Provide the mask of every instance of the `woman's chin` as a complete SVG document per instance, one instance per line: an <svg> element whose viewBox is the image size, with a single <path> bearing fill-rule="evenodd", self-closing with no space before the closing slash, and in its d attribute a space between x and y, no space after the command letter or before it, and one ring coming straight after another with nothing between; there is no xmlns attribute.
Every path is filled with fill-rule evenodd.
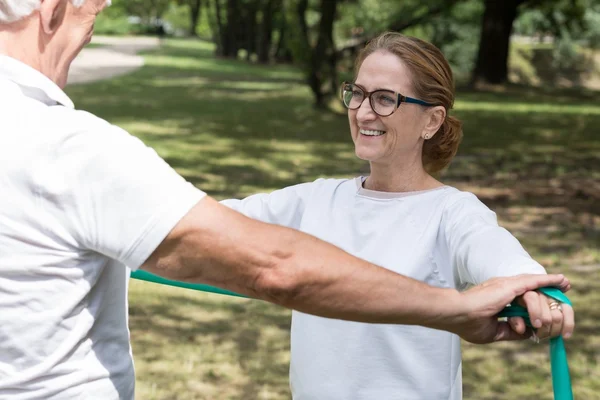
<svg viewBox="0 0 600 400"><path fill-rule="evenodd" d="M377 159L377 155L373 152L368 150L357 148L355 150L355 155L361 160L370 162L376 159Z"/></svg>

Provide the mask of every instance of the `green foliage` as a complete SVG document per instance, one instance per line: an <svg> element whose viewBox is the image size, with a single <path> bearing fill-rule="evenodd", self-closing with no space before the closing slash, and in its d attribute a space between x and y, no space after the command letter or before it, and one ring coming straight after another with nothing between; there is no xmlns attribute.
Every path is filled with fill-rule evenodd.
<svg viewBox="0 0 600 400"><path fill-rule="evenodd" d="M95 23L94 30L95 34L106 35L127 35L136 32L137 27L129 22L127 11L124 6L124 2L119 1L108 7L99 15Z"/></svg>
<svg viewBox="0 0 600 400"><path fill-rule="evenodd" d="M479 27L483 5L481 0L466 0L459 1L453 6L447 2L433 0L425 1L407 1L399 2L392 0L358 0L354 2L342 4L340 8L341 16L336 26L336 36L341 46L367 38L372 37L395 26L410 26L402 31L402 33L431 41L442 50L448 59L458 79L466 78L471 70L477 48L479 35ZM346 77L351 75L350 68L351 64L347 59L343 70ZM413 21L419 21L413 25Z"/></svg>
<svg viewBox="0 0 600 400"><path fill-rule="evenodd" d="M162 18L171 5L172 0L129 0L123 1L123 5L128 15L137 16L141 18L146 23L151 23L158 19Z"/></svg>
<svg viewBox="0 0 600 400"><path fill-rule="evenodd" d="M196 32L199 37L207 40L213 38L213 31L211 26L210 19L209 9L205 8L202 12L196 31Z"/></svg>
<svg viewBox="0 0 600 400"><path fill-rule="evenodd" d="M482 1L477 0L471 0L460 2L447 13L433 19L426 25L430 34L429 40L439 48L444 54L452 67L457 82L461 83L467 81L473 68L479 44L480 30L480 23L484 9Z"/></svg>
<svg viewBox="0 0 600 400"><path fill-rule="evenodd" d="M302 29L298 14L296 10L299 2L298 0L288 0L285 12L285 22L288 29L287 30L286 45L290 51L295 62L299 66L305 71L309 68L312 53L311 44L314 40L313 35L314 27L318 22L318 20L315 21L313 17L315 13L311 11L310 16L307 10L306 20L309 36L305 39Z"/></svg>
<svg viewBox="0 0 600 400"><path fill-rule="evenodd" d="M116 16L112 17L100 14L97 19L95 23L94 30L95 34L102 35L126 35L134 33L137 33L137 26L130 23L126 16Z"/></svg>
<svg viewBox="0 0 600 400"><path fill-rule="evenodd" d="M366 37L371 37L387 29L393 21L396 13L393 11L401 9L400 4L411 3L411 1L398 2L397 0L358 0L355 2L339 4L339 15L341 16L337 22L335 29L335 35L337 40L342 42L359 32ZM356 28L360 29L357 32Z"/></svg>
<svg viewBox="0 0 600 400"><path fill-rule="evenodd" d="M536 46L534 40L531 46L521 46L516 53L516 57L525 57L512 63L518 67L514 70L519 77L518 81L539 84L543 82L558 84L580 85L583 78L594 71L592 55L583 50L583 46L593 48L600 45L600 3L593 0L561 0L552 2L544 2L534 8L524 8L522 13L515 23L514 30L516 34L532 38L539 38L539 43L546 42L548 46ZM524 59L529 60L530 64L527 68Z"/></svg>
<svg viewBox="0 0 600 400"><path fill-rule="evenodd" d="M600 1L592 8L587 8L584 17L584 24L585 28L581 35L581 39L582 39L586 46L597 49L600 48Z"/></svg>
<svg viewBox="0 0 600 400"><path fill-rule="evenodd" d="M596 0L552 0L554 1L526 2L521 8L521 12L513 27L515 34L527 36L541 36L562 37L568 34L572 40L578 40L584 37L586 31L593 27L587 22L593 22L595 14L600 11L598 1Z"/></svg>
<svg viewBox="0 0 600 400"><path fill-rule="evenodd" d="M558 38L553 49L553 67L559 70L573 70L578 71L585 63L585 56L579 51L576 44L568 34L566 34L562 37Z"/></svg>
<svg viewBox="0 0 600 400"><path fill-rule="evenodd" d="M558 40L554 43L541 44L533 43L513 43L509 60L510 70L509 78L511 82L536 86L585 86L594 73L593 54L583 49L578 45L564 38Z"/></svg>
<svg viewBox="0 0 600 400"><path fill-rule="evenodd" d="M172 30L172 33L179 36L186 34L189 30L190 24L190 11L188 5L182 5L175 3L171 3L163 15L162 19L169 25Z"/></svg>

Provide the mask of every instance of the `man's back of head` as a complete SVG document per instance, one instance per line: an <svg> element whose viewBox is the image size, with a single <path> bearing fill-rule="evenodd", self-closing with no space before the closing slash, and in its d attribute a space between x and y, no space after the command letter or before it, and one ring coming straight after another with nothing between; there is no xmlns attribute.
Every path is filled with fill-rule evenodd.
<svg viewBox="0 0 600 400"><path fill-rule="evenodd" d="M96 16L111 2L106 0L0 0L0 53L16 59L39 71L56 83L60 88L66 85L68 71L71 63L81 50L91 39L93 32L93 28Z"/></svg>

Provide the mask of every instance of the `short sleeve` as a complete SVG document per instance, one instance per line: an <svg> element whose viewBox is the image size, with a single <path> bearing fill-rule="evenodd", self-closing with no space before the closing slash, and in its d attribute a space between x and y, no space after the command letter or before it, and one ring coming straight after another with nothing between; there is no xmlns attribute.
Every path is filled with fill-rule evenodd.
<svg viewBox="0 0 600 400"><path fill-rule="evenodd" d="M241 200L231 199L221 201L221 204L225 205L251 218L264 222L299 229L305 209L315 186L319 180L316 182L299 184L281 189L268 194L256 194Z"/></svg>
<svg viewBox="0 0 600 400"><path fill-rule="evenodd" d="M539 274L546 274L545 269L528 254L518 240L504 228L498 225L496 214L485 205L472 193L458 192L448 204L444 211L444 232L450 256L459 285L472 284L479 284L494 277L511 276L528 273Z"/></svg>
<svg viewBox="0 0 600 400"><path fill-rule="evenodd" d="M97 252L119 261L136 270L152 253L181 219L205 194L186 181L149 147L123 130L91 115L80 111L71 111L83 129L67 135L57 136L61 139L52 143L43 170L37 172L36 182L38 193L42 203L56 220L56 226L71 237L74 245Z"/></svg>

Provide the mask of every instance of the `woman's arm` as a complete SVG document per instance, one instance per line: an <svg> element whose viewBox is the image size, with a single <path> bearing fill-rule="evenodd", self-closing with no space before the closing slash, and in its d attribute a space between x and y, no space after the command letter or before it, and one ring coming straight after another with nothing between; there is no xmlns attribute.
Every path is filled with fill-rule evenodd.
<svg viewBox="0 0 600 400"><path fill-rule="evenodd" d="M460 192L444 210L444 232L456 279L462 284L479 284L491 278L510 276L526 273L545 274L545 269L528 254L518 240L509 232L498 225L495 213L486 206L472 194Z"/></svg>
<svg viewBox="0 0 600 400"><path fill-rule="evenodd" d="M513 276L521 274L545 274L546 270L528 254L518 240L509 232L498 225L496 214L470 193L459 193L457 199L446 207L444 218L444 231L455 275L460 284L479 284L492 278ZM570 306L562 304L561 309L552 306L553 300L538 292L529 291L518 299L521 304L527 308L530 314L540 316L532 321L535 328L540 328L537 334L541 338L563 334L567 338L574 330L574 315ZM510 318L509 324L516 333L526 334L526 327L522 318Z"/></svg>
<svg viewBox="0 0 600 400"><path fill-rule="evenodd" d="M316 182L295 185L278 190L268 194L266 193L256 194L241 200L231 199L220 201L220 203L251 218L259 221L288 227L298 229L308 200Z"/></svg>

